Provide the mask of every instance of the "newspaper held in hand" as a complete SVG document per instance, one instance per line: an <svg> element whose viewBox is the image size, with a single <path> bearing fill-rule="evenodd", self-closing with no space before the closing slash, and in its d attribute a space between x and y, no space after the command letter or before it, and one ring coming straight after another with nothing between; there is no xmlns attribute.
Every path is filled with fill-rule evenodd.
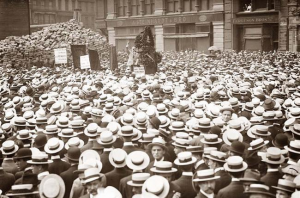
<svg viewBox="0 0 300 198"><path fill-rule="evenodd" d="M59 49L54 49L55 60L55 64L66 64L67 62L67 52L66 48L57 48Z"/></svg>
<svg viewBox="0 0 300 198"><path fill-rule="evenodd" d="M80 63L81 69L90 69L90 64L89 55L83 55L85 56L80 56Z"/></svg>

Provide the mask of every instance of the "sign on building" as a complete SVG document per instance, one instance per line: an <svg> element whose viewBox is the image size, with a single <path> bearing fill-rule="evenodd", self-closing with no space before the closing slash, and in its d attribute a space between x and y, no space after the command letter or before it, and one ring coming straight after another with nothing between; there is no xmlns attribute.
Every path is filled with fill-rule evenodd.
<svg viewBox="0 0 300 198"><path fill-rule="evenodd" d="M55 64L66 64L67 62L67 52L66 48L61 48L57 49L54 49L55 60Z"/></svg>
<svg viewBox="0 0 300 198"><path fill-rule="evenodd" d="M90 69L91 68L90 64L89 55L83 55L85 56L80 56L80 65L81 69Z"/></svg>

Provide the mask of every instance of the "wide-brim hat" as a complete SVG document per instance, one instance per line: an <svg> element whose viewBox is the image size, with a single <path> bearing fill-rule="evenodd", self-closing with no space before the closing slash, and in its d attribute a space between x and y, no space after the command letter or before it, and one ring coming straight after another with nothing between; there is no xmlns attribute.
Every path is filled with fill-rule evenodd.
<svg viewBox="0 0 300 198"><path fill-rule="evenodd" d="M266 141L262 141L264 142L259 146L255 148L254 148L250 146L248 149L248 150L253 151L251 150L256 150L262 148L262 147L267 145L269 142L269 140L264 140Z"/></svg>
<svg viewBox="0 0 300 198"><path fill-rule="evenodd" d="M22 140L31 139L32 138L32 134L30 133L29 132L27 137L21 137L19 133L16 137L18 138L16 139Z"/></svg>
<svg viewBox="0 0 300 198"><path fill-rule="evenodd" d="M104 141L100 139L102 138L97 138L97 142L102 145L109 145L113 144L116 140L116 136L112 135L112 137L111 141L107 142L102 142Z"/></svg>
<svg viewBox="0 0 300 198"><path fill-rule="evenodd" d="M13 154L17 152L19 148L19 146L15 144L14 147L14 148L8 150L10 151L7 150L6 152L3 148L3 144L2 147L0 149L3 155L9 155Z"/></svg>
<svg viewBox="0 0 300 198"><path fill-rule="evenodd" d="M222 138L225 144L230 145L232 144L232 141L229 140L228 137L229 134L227 134L231 132L231 130L226 130L223 134ZM237 140L235 141L243 142L243 138L242 134L238 132L239 136Z"/></svg>
<svg viewBox="0 0 300 198"><path fill-rule="evenodd" d="M121 131L118 132L118 135L123 136L134 136L139 132L136 130L134 130L133 126L132 128L132 132L130 133L123 133L122 128L123 128L122 126Z"/></svg>
<svg viewBox="0 0 300 198"><path fill-rule="evenodd" d="M156 142L148 144L147 149L151 150L153 146L158 146L162 148L166 151L169 149L164 145L160 143Z"/></svg>
<svg viewBox="0 0 300 198"><path fill-rule="evenodd" d="M210 141L205 140L205 138L202 138L200 141L204 144L210 144L208 145L214 144L218 144L222 142L222 139L221 138L217 138L217 141L213 142L208 142Z"/></svg>
<svg viewBox="0 0 300 198"><path fill-rule="evenodd" d="M79 145L76 145L76 147L81 148L84 146L84 141L80 139L79 140ZM65 149L68 150L70 148L70 144L69 146L68 141L65 145Z"/></svg>
<svg viewBox="0 0 300 198"><path fill-rule="evenodd" d="M177 172L177 169L172 167L169 169L168 170L164 169L165 170L161 169L157 169L157 167L152 167L150 170L151 172L156 173L173 173Z"/></svg>
<svg viewBox="0 0 300 198"><path fill-rule="evenodd" d="M21 196L25 196L28 197L28 195L34 195L39 194L38 188L33 186L32 184L21 184L17 185L13 185L11 189L11 190L6 193L6 196L11 197ZM28 188L29 186L33 188L29 189ZM2 191L0 190L1 191L0 196L2 193Z"/></svg>
<svg viewBox="0 0 300 198"><path fill-rule="evenodd" d="M97 151L93 150L87 150L82 153L81 154L79 160L79 165L83 164L90 159L92 159L96 161L97 162L101 162L99 163L98 164L98 169L100 165L101 166L99 172L102 168L101 159L99 153Z"/></svg>
<svg viewBox="0 0 300 198"><path fill-rule="evenodd" d="M147 189L147 186L153 186L157 185L155 181L159 181L163 182L163 188L161 192L160 191L159 195L155 195L158 196L160 198L166 198L169 193L170 186L168 180L163 177L158 175L155 175L151 177L145 181L142 187L142 193L146 193L149 192L149 189Z"/></svg>
<svg viewBox="0 0 300 198"><path fill-rule="evenodd" d="M135 133L137 134L132 137L132 141L136 141L140 140L143 134L142 131L138 130L140 129L133 128L134 133Z"/></svg>
<svg viewBox="0 0 300 198"><path fill-rule="evenodd" d="M53 163L53 161L48 159L47 161L35 161L31 159L32 160L28 160L27 163L30 164L38 164L36 165L48 164Z"/></svg>
<svg viewBox="0 0 300 198"><path fill-rule="evenodd" d="M220 178L220 176L213 175L215 176L211 177L208 177L198 178L197 173L198 172L195 172L192 179L192 185L195 192L199 192L200 190L199 185L198 187L197 182L201 182L210 181L216 180Z"/></svg>
<svg viewBox="0 0 300 198"><path fill-rule="evenodd" d="M254 190L248 189L250 190L243 192L246 194L258 194L267 195L271 197L275 197L275 195L269 192L262 191L258 190Z"/></svg>
<svg viewBox="0 0 300 198"><path fill-rule="evenodd" d="M47 198L52 197L59 198L63 198L65 193L65 186L64 182L61 177L55 174L50 174L43 178L39 186L39 192L40 198Z"/></svg>
<svg viewBox="0 0 300 198"><path fill-rule="evenodd" d="M126 166L126 162L127 154L123 149L117 149L119 148L112 150L109 155L109 160L110 164L116 168L121 168ZM117 161L114 159L114 155L119 155L120 153L121 152L122 152L124 156L125 156L123 160Z"/></svg>
<svg viewBox="0 0 300 198"><path fill-rule="evenodd" d="M262 159L262 161L267 163L270 164L282 164L285 160L285 158L282 154L278 160L270 160L267 156L267 154L263 154L265 155L261 155Z"/></svg>
<svg viewBox="0 0 300 198"><path fill-rule="evenodd" d="M133 170L142 170L148 167L149 163L150 163L150 159L147 153L146 153L142 151L136 151L132 152L127 156L126 163L129 168ZM138 157L136 156L143 157L142 162L140 162L136 163L131 160L136 157Z"/></svg>
<svg viewBox="0 0 300 198"><path fill-rule="evenodd" d="M44 147L44 151L49 154L52 154L60 152L64 147L64 142L62 140L58 140L59 146L54 149L50 149L48 143L49 145L49 140L51 140L50 138Z"/></svg>
<svg viewBox="0 0 300 198"><path fill-rule="evenodd" d="M229 167L228 163L225 163L224 165L224 169L229 172L241 172L247 169L248 167L247 163L243 161L242 163L242 167L234 169L230 167Z"/></svg>
<svg viewBox="0 0 300 198"><path fill-rule="evenodd" d="M191 160L187 162L182 162L178 159L179 158L175 159L174 163L178 166L181 166L193 164L198 160L196 158L192 156Z"/></svg>

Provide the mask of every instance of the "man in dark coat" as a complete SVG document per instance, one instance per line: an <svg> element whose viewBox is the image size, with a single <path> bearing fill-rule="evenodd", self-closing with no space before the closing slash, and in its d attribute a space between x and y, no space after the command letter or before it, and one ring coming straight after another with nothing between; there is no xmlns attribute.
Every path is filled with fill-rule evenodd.
<svg viewBox="0 0 300 198"><path fill-rule="evenodd" d="M108 131L103 131L100 136L96 141L101 145L104 147L103 153L100 156L101 161L104 165L101 171L103 174L107 173L113 170L114 168L114 166L110 163L109 158L110 153L113 149L112 146L115 141L116 141L116 137L114 136L113 136L112 132Z"/></svg>
<svg viewBox="0 0 300 198"><path fill-rule="evenodd" d="M61 173L60 175L63 180L65 184L65 191L64 198L69 198L70 192L74 181L78 176L79 175L73 172L76 171L78 167L79 158L81 153L79 148L77 147L72 147L68 149L67 156L68 161L70 164L71 165L69 169Z"/></svg>
<svg viewBox="0 0 300 198"><path fill-rule="evenodd" d="M192 172L194 164L197 160L195 157L192 157L192 153L190 152L183 152L178 154L178 158L176 159L174 163L179 167L182 172L182 173L181 177L174 181L172 183L180 187L180 190L181 198L186 198L195 197L197 193L195 192L193 188L192 183L193 172Z"/></svg>
<svg viewBox="0 0 300 198"><path fill-rule="evenodd" d="M0 191L1 189L3 194L4 194L11 189L11 187L14 183L15 182L15 178L13 174L9 173L7 173L3 170L2 166L3 158L1 150L0 153Z"/></svg>
<svg viewBox="0 0 300 198"><path fill-rule="evenodd" d="M18 151L14 157L14 159L18 168L20 171L15 174L15 178L16 180L15 184L21 184L21 178L22 178L24 171L32 167L26 162L31 159L32 152L31 151L29 148L22 148L18 150ZM18 181L19 179L20 181Z"/></svg>
<svg viewBox="0 0 300 198"><path fill-rule="evenodd" d="M131 126L124 126L121 128L121 132L118 134L123 137L124 142L123 147L122 149L128 154L135 151L141 150L141 149L137 147L133 144L132 139L137 133L137 129L133 129L133 127Z"/></svg>
<svg viewBox="0 0 300 198"><path fill-rule="evenodd" d="M105 174L106 178L106 182L107 186L112 186L116 188L117 189L119 188L121 179L130 175L131 175L132 172L126 167L126 159L127 155L125 151L121 149L114 149L114 150L110 152L109 161L115 168L111 171Z"/></svg>
<svg viewBox="0 0 300 198"><path fill-rule="evenodd" d="M70 168L70 164L66 162L61 160L59 153L63 150L64 146L64 145L63 141L55 137L48 139L46 146L45 144L45 152L50 155L51 155L51 159L53 162L49 164L49 166L48 170L50 174L55 174L59 175Z"/></svg>
<svg viewBox="0 0 300 198"><path fill-rule="evenodd" d="M217 198L226 198L230 197L239 198L245 198L243 183L239 181L239 178L242 178L245 170L246 170L248 166L246 162L244 162L242 157L238 156L232 156L227 159L227 163L224 164L224 168L231 176L232 177L231 182L229 185L219 191L217 195Z"/></svg>
<svg viewBox="0 0 300 198"><path fill-rule="evenodd" d="M214 170L215 171L215 175L220 177L220 178L216 180L215 190L214 193L216 194L218 193L220 189L222 189L230 184L231 180L231 176L224 170L224 167L223 167L226 161L225 161L227 156L226 153L225 153L218 151L211 151L211 153L205 157L208 158L208 164L209 168Z"/></svg>

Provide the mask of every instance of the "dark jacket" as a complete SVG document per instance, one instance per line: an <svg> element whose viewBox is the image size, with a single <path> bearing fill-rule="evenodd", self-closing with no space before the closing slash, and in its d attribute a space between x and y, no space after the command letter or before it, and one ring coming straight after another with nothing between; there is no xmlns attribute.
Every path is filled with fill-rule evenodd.
<svg viewBox="0 0 300 198"><path fill-rule="evenodd" d="M267 172L262 178L261 176L261 181L265 183L264 184L270 187L270 192L274 194L276 194L276 189L272 188L272 186L277 186L278 182L278 180L282 178L282 174L278 171L274 171L276 172Z"/></svg>
<svg viewBox="0 0 300 198"><path fill-rule="evenodd" d="M131 181L132 177L132 175L128 175L130 176L124 177L124 178L120 180L120 184L118 190L119 188L120 193L122 194L122 198L132 198L133 195L132 190L132 186L127 185L127 182L130 181Z"/></svg>
<svg viewBox="0 0 300 198"><path fill-rule="evenodd" d="M113 170L114 168L111 164L109 160L109 157L110 151L104 151L100 156L101 161L103 165L101 172L102 173L104 174L109 172Z"/></svg>
<svg viewBox="0 0 300 198"><path fill-rule="evenodd" d="M172 182L174 184L180 187L180 190L181 198L188 198L195 197L197 193L194 190L192 184L192 176L188 176L182 175L180 178Z"/></svg>
<svg viewBox="0 0 300 198"><path fill-rule="evenodd" d="M74 171L78 169L78 165L76 164L74 165L73 165L67 170L61 173L60 175L64 182L65 186L65 191L64 198L69 198L71 189L74 181L78 176L78 174L73 173Z"/></svg>
<svg viewBox="0 0 300 198"><path fill-rule="evenodd" d="M2 190L2 194L4 194L11 189L11 187L14 183L15 182L15 178L13 174L9 173L4 172L6 171L1 170L0 177L0 189Z"/></svg>
<svg viewBox="0 0 300 198"><path fill-rule="evenodd" d="M48 170L50 174L55 174L59 175L63 172L69 169L70 168L70 164L66 162L61 160L62 159L54 159L52 164L51 162L49 165L49 169Z"/></svg>
<svg viewBox="0 0 300 198"><path fill-rule="evenodd" d="M230 197L239 198L245 198L245 194L243 194L244 190L243 185L243 183L238 181L232 181L229 185L224 188L218 191L217 198L232 198Z"/></svg>
<svg viewBox="0 0 300 198"><path fill-rule="evenodd" d="M218 194L219 190L220 190L227 186L231 183L231 176L224 170L220 170L215 173L215 176L220 176L220 178L216 180L215 189L214 193L217 194Z"/></svg>
<svg viewBox="0 0 300 198"><path fill-rule="evenodd" d="M119 190L120 184L121 179L128 176L132 174L132 170L131 172L127 167L122 167L124 168L116 168L113 170L105 174L106 178L106 182L107 186L111 186Z"/></svg>

